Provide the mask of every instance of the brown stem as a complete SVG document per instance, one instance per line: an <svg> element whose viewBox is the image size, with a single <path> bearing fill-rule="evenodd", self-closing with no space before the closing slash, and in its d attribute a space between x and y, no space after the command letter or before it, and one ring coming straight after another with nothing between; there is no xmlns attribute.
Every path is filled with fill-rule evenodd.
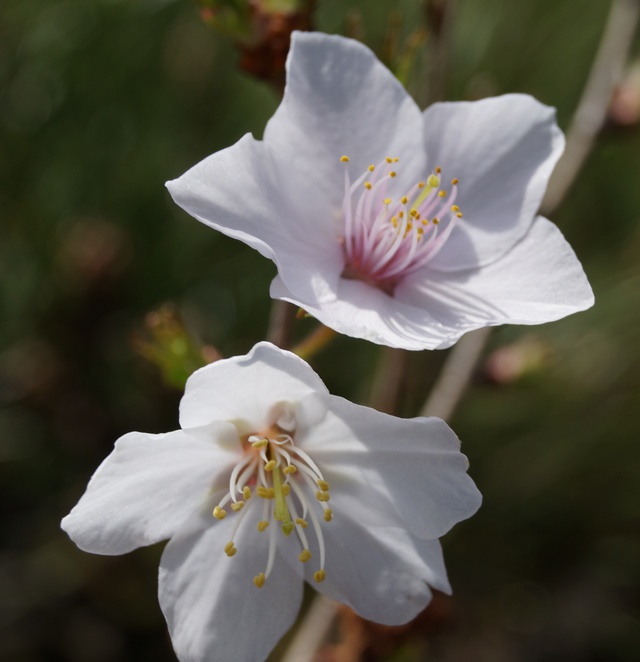
<svg viewBox="0 0 640 662"><path fill-rule="evenodd" d="M337 336L337 332L321 324L305 338L299 343L294 346L291 351L296 354L302 359L307 360L320 351L332 340Z"/></svg>

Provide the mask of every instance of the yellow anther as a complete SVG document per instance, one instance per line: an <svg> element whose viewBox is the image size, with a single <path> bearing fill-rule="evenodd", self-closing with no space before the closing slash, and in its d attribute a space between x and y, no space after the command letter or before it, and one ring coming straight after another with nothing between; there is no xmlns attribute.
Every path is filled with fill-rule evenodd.
<svg viewBox="0 0 640 662"><path fill-rule="evenodd" d="M349 157L345 155L342 155L340 159L341 162L346 163L350 161Z"/></svg>
<svg viewBox="0 0 640 662"><path fill-rule="evenodd" d="M364 186L367 190L371 190L372 186L372 184L371 183L367 181L368 182L364 182Z"/></svg>
<svg viewBox="0 0 640 662"><path fill-rule="evenodd" d="M399 161L399 157L394 157L393 160L394 164L395 163Z"/></svg>
<svg viewBox="0 0 640 662"><path fill-rule="evenodd" d="M425 219L422 220L422 224L426 226L428 225L429 221L429 220L425 218Z"/></svg>
<svg viewBox="0 0 640 662"><path fill-rule="evenodd" d="M389 197L388 197L383 200L383 201L385 205L389 205L392 201L393 200Z"/></svg>
<svg viewBox="0 0 640 662"><path fill-rule="evenodd" d="M438 196L441 198L443 198L447 196L446 191L442 190L438 192Z"/></svg>
<svg viewBox="0 0 640 662"><path fill-rule="evenodd" d="M273 470L276 466L276 464L277 464L275 460L269 460L264 466L265 471L269 472Z"/></svg>
<svg viewBox="0 0 640 662"><path fill-rule="evenodd" d="M222 508L218 506L216 506L213 511L213 515L216 519L221 520L225 518L227 514L225 510Z"/></svg>
<svg viewBox="0 0 640 662"><path fill-rule="evenodd" d="M253 582L254 584L257 588L261 588L264 586L266 578L264 573L261 572L253 578Z"/></svg>
<svg viewBox="0 0 640 662"><path fill-rule="evenodd" d="M243 489L243 495L246 501L247 500L252 496L251 490L249 486L244 486Z"/></svg>
<svg viewBox="0 0 640 662"><path fill-rule="evenodd" d="M439 187L440 183L440 178L437 176L433 174L428 177L427 181L428 185L432 188L436 188Z"/></svg>
<svg viewBox="0 0 640 662"><path fill-rule="evenodd" d="M225 546L224 550L227 556L231 557L235 555L237 551L237 549L234 544L232 540L225 545Z"/></svg>
<svg viewBox="0 0 640 662"><path fill-rule="evenodd" d="M404 211L400 211L399 214L399 218L403 218L404 216Z"/></svg>
<svg viewBox="0 0 640 662"><path fill-rule="evenodd" d="M413 226L412 222L408 222L406 228L407 231L411 230L413 227Z"/></svg>
<svg viewBox="0 0 640 662"><path fill-rule="evenodd" d="M268 445L268 439L264 438L259 440L252 442L252 447L255 448L262 448Z"/></svg>
<svg viewBox="0 0 640 662"><path fill-rule="evenodd" d="M324 491L329 491L330 487L328 482L324 480L321 479L317 481L317 484L320 489Z"/></svg>
<svg viewBox="0 0 640 662"><path fill-rule="evenodd" d="M408 200L409 199L405 196L404 195L401 199L401 203L403 204L407 204Z"/></svg>
<svg viewBox="0 0 640 662"><path fill-rule="evenodd" d="M418 238L420 238L422 237L424 232L423 227L422 229L421 227L417 229L417 234Z"/></svg>
<svg viewBox="0 0 640 662"><path fill-rule="evenodd" d="M318 583L320 583L325 580L326 574L324 569L320 569L314 573L314 580Z"/></svg>
<svg viewBox="0 0 640 662"><path fill-rule="evenodd" d="M457 219L458 218L462 218L463 217L463 213L460 212L456 214Z"/></svg>
<svg viewBox="0 0 640 662"><path fill-rule="evenodd" d="M459 212L460 210L459 206L455 205L452 205L450 209L451 209L452 212Z"/></svg>
<svg viewBox="0 0 640 662"><path fill-rule="evenodd" d="M333 513L331 509L330 508L326 508L324 511L324 519L326 522L330 522L332 519Z"/></svg>
<svg viewBox="0 0 640 662"><path fill-rule="evenodd" d="M424 188L425 184L425 182L419 182L418 184L418 188L420 189Z"/></svg>
<svg viewBox="0 0 640 662"><path fill-rule="evenodd" d="M244 501L240 500L231 504L231 508L234 512L238 512L239 511L244 507L245 503Z"/></svg>
<svg viewBox="0 0 640 662"><path fill-rule="evenodd" d="M292 532L294 528L294 522L290 521L283 524L282 525L281 529L285 536L289 536Z"/></svg>
<svg viewBox="0 0 640 662"><path fill-rule="evenodd" d="M368 166L368 170L371 172L373 172L375 170L375 166L372 164Z"/></svg>
<svg viewBox="0 0 640 662"><path fill-rule="evenodd" d="M311 554L309 550L307 549L303 549L303 551L299 554L299 558L298 556L299 561L304 563L311 559Z"/></svg>
<svg viewBox="0 0 640 662"><path fill-rule="evenodd" d="M284 496L288 496L290 494L291 488L289 484L284 484L282 487L282 492Z"/></svg>
<svg viewBox="0 0 640 662"><path fill-rule="evenodd" d="M451 180L451 184L453 185L457 185L459 182L460 181L456 178L455 178Z"/></svg>
<svg viewBox="0 0 640 662"><path fill-rule="evenodd" d="M276 496L273 488L267 488L263 486L259 486L256 490L257 495L262 498L268 499L272 499Z"/></svg>
<svg viewBox="0 0 640 662"><path fill-rule="evenodd" d="M325 491L321 491L320 490L316 491L316 499L321 502L327 502L330 500L330 496L329 492Z"/></svg>
<svg viewBox="0 0 640 662"><path fill-rule="evenodd" d="M436 217L432 220L433 224L438 225L440 223L440 219Z"/></svg>
<svg viewBox="0 0 640 662"><path fill-rule="evenodd" d="M398 224L398 220L395 216L391 218L391 222L394 227L395 228L396 228Z"/></svg>
<svg viewBox="0 0 640 662"><path fill-rule="evenodd" d="M412 208L410 212L411 216L415 219L418 215L419 217L418 211L414 208L413 210Z"/></svg>
<svg viewBox="0 0 640 662"><path fill-rule="evenodd" d="M440 174L442 171L440 167L436 167L435 169L435 173L438 174Z"/></svg>
<svg viewBox="0 0 640 662"><path fill-rule="evenodd" d="M288 474L292 474L296 472L297 470L297 468L293 465L289 465L283 469L283 473Z"/></svg>
<svg viewBox="0 0 640 662"><path fill-rule="evenodd" d="M390 171L389 174L390 177L395 178L397 173L394 171Z"/></svg>
<svg viewBox="0 0 640 662"><path fill-rule="evenodd" d="M393 161L394 160L390 157L386 157L386 159L385 159L388 164L391 164Z"/></svg>
<svg viewBox="0 0 640 662"><path fill-rule="evenodd" d="M297 525L301 526L303 528L307 528L308 524L308 522L302 518L298 517L295 521Z"/></svg>
<svg viewBox="0 0 640 662"><path fill-rule="evenodd" d="M268 521L263 520L258 522L257 527L258 531L262 532L266 530L266 529L269 525Z"/></svg>

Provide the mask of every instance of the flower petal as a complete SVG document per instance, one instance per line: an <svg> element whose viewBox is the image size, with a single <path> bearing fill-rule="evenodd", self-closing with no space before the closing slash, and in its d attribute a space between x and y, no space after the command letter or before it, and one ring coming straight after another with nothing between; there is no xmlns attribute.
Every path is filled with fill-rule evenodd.
<svg viewBox="0 0 640 662"><path fill-rule="evenodd" d="M266 568L268 533L259 534L256 530L259 508L252 508L240 526L235 542L238 552L230 559L222 550L230 539L235 517L212 523L212 518L195 517L167 545L161 561L159 577L159 601L168 624L174 648L181 662L203 662L211 660L241 660L245 662L262 662L281 637L293 623L299 610L302 596L302 579L291 569L292 559L276 558L271 574L261 589L254 587L253 577Z"/></svg>
<svg viewBox="0 0 640 662"><path fill-rule="evenodd" d="M411 350L434 349L446 342L450 331L429 313L428 308L418 308L386 294L380 290L361 281L341 279L338 286L337 299L320 303L310 303L293 294L286 286L280 277L276 276L272 282L270 292L272 298L283 299L301 307L324 324L340 333L354 337L358 337L378 344Z"/></svg>
<svg viewBox="0 0 640 662"><path fill-rule="evenodd" d="M476 328L507 323L524 324L538 324L559 319L592 306L594 301L593 293L582 268L573 251L556 226L542 217L537 217L526 236L503 258L484 267L466 272L444 274L426 270L403 283L397 291L398 298L419 308L428 309L441 325L449 329L449 337L441 346L450 346L464 333Z"/></svg>
<svg viewBox="0 0 640 662"><path fill-rule="evenodd" d="M114 450L97 469L80 501L62 521L61 526L82 550L105 555L116 555L169 538L207 499L209 490L220 472L229 466L236 455L222 449L215 441L229 443L238 438L234 427L222 422L205 430L185 432L180 430L156 435L133 432L123 436L116 442Z"/></svg>
<svg viewBox="0 0 640 662"><path fill-rule="evenodd" d="M327 552L326 579L320 584L313 583L311 561L305 569L308 581L324 594L349 606L363 618L387 625L401 625L415 617L427 606L432 596L429 586L451 594L439 541L421 541L410 535L402 527L368 528L346 516L338 514L323 530Z"/></svg>
<svg viewBox="0 0 640 662"><path fill-rule="evenodd" d="M247 355L224 359L203 367L191 375L186 384L185 394L180 403L180 421L183 428L199 427L215 420L229 420L241 426L243 421L250 426L245 433L256 432L273 423L273 407L279 403L295 403L311 393L316 393L319 399L313 403L320 407L322 396L329 393L320 378L307 363L294 354L280 349L268 342L260 342Z"/></svg>
<svg viewBox="0 0 640 662"><path fill-rule="evenodd" d="M480 506L481 496L472 480L467 474L468 460L459 450L460 444L455 434L442 420L435 418L400 419L350 402L336 396L330 396L329 411L323 422L297 441L319 466L331 487L331 507L337 517L341 513L370 526L404 526L410 533L423 540L431 540L441 537L456 523L471 516Z"/></svg>
<svg viewBox="0 0 640 662"><path fill-rule="evenodd" d="M291 182L280 180L275 163L268 148L247 134L237 143L206 158L177 179L166 184L175 202L201 222L247 244L275 262L280 273L290 282L295 282L300 295L316 299L331 298L343 264L342 251L336 239L337 235L330 223L316 223L309 213L301 215L290 207ZM313 264L315 269L309 269L309 264Z"/></svg>
<svg viewBox="0 0 640 662"><path fill-rule="evenodd" d="M357 41L320 33L294 32L287 62L287 82L283 101L266 127L264 139L274 153L278 153L278 167L285 167L281 177L297 194L301 210L308 216L312 213L319 223L330 224L335 210L339 212L344 191L344 175L340 157L347 154L351 159L349 167L355 178L372 163L377 163L387 156L399 157L398 173L419 179L424 163L424 155L419 146L422 134L422 118L418 107L398 81L367 47ZM283 276L287 285L301 295L296 283Z"/></svg>
<svg viewBox="0 0 640 662"><path fill-rule="evenodd" d="M541 202L549 177L564 147L564 136L555 123L555 110L541 104L528 95L513 94L474 102L436 103L424 111L425 145L430 167L441 166L446 176L460 179L456 202L464 214L464 218L430 265L434 270L457 271L490 263L508 251L528 230Z"/></svg>

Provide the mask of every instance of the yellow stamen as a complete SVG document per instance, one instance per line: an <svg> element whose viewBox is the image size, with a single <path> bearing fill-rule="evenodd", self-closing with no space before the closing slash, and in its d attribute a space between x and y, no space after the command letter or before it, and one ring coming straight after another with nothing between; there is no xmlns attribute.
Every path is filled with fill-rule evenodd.
<svg viewBox="0 0 640 662"><path fill-rule="evenodd" d="M308 522L302 518L298 517L297 519L296 517L296 524L302 527L303 528L307 528L308 526Z"/></svg>
<svg viewBox="0 0 640 662"><path fill-rule="evenodd" d="M237 549L234 544L232 540L225 545L224 551L229 558L233 556L237 553Z"/></svg>
<svg viewBox="0 0 640 662"><path fill-rule="evenodd" d="M455 205L452 205L451 207L451 211L454 212L458 212L460 210L459 206Z"/></svg>
<svg viewBox="0 0 640 662"><path fill-rule="evenodd" d="M316 491L316 499L321 502L327 502L330 500L330 496L329 492L325 491L321 491L320 490Z"/></svg>
<svg viewBox="0 0 640 662"><path fill-rule="evenodd" d="M236 502L231 504L231 507L234 512L238 512L239 511L244 507L245 503L245 502L240 500Z"/></svg>
<svg viewBox="0 0 640 662"><path fill-rule="evenodd" d="M451 184L453 185L457 185L459 182L460 181L456 178L455 178L451 180Z"/></svg>
<svg viewBox="0 0 640 662"><path fill-rule="evenodd" d="M264 586L265 582L265 574L261 572L256 576L254 577L253 581L254 585L258 588L262 588Z"/></svg>
<svg viewBox="0 0 640 662"><path fill-rule="evenodd" d="M443 198L447 196L446 191L442 190L438 192L438 196L441 198Z"/></svg>
<svg viewBox="0 0 640 662"><path fill-rule="evenodd" d="M388 164L391 164L393 161L394 160L390 157L386 157L386 159L385 159Z"/></svg>
<svg viewBox="0 0 640 662"><path fill-rule="evenodd" d="M442 171L440 167L436 167L435 169L435 173L438 174L440 174Z"/></svg>
<svg viewBox="0 0 640 662"><path fill-rule="evenodd" d="M314 573L314 580L318 583L320 583L325 580L326 574L324 569L320 569Z"/></svg>
<svg viewBox="0 0 640 662"><path fill-rule="evenodd" d="M243 495L246 501L247 500L252 497L250 496L252 495L251 490L249 486L244 486L243 489Z"/></svg>
<svg viewBox="0 0 640 662"><path fill-rule="evenodd" d="M326 522L330 522L332 519L333 513L331 509L330 508L326 508L324 512L324 519Z"/></svg>
<svg viewBox="0 0 640 662"><path fill-rule="evenodd" d="M218 506L216 506L213 511L213 515L216 519L221 520L225 518L227 514L226 511Z"/></svg>
<svg viewBox="0 0 640 662"><path fill-rule="evenodd" d="M401 203L403 204L407 204L408 200L409 199L405 196L404 195L401 199Z"/></svg>
<svg viewBox="0 0 640 662"><path fill-rule="evenodd" d="M375 170L375 166L372 164L368 166L368 170L371 172L373 172Z"/></svg>
<svg viewBox="0 0 640 662"><path fill-rule="evenodd" d="M311 554L309 550L307 549L303 549L303 550L299 555L299 561L304 563L311 559Z"/></svg>
<svg viewBox="0 0 640 662"><path fill-rule="evenodd" d="M269 460L264 466L265 471L269 472L273 470L276 466L276 464L277 464L275 460Z"/></svg>
<svg viewBox="0 0 640 662"><path fill-rule="evenodd" d="M392 199L388 197L383 200L383 201L385 205L389 205L392 201Z"/></svg>
<svg viewBox="0 0 640 662"><path fill-rule="evenodd" d="M288 474L292 474L296 472L297 470L297 468L293 465L289 465L283 469L283 473Z"/></svg>
<svg viewBox="0 0 640 662"><path fill-rule="evenodd" d="M267 488L263 486L258 486L256 490L257 495L262 498L268 499L272 499L276 496L273 488Z"/></svg>
<svg viewBox="0 0 640 662"><path fill-rule="evenodd" d="M257 449L258 448L262 448L267 446L268 444L268 439L264 438L266 439L262 439L252 442L252 447Z"/></svg>
<svg viewBox="0 0 640 662"><path fill-rule="evenodd" d="M425 182L419 182L418 184L418 188L421 189L425 187Z"/></svg>
<svg viewBox="0 0 640 662"><path fill-rule="evenodd" d="M364 182L364 186L367 190L371 190L372 186L373 185L369 182Z"/></svg>
<svg viewBox="0 0 640 662"><path fill-rule="evenodd" d="M269 522L264 520L258 522L257 527L258 531L263 532L269 526Z"/></svg>
<svg viewBox="0 0 640 662"><path fill-rule="evenodd" d="M433 224L438 225L440 223L440 219L438 219L437 217L432 220Z"/></svg>
<svg viewBox="0 0 640 662"><path fill-rule="evenodd" d="M394 171L390 171L389 174L390 177L395 178L397 173Z"/></svg>
<svg viewBox="0 0 640 662"><path fill-rule="evenodd" d="M317 484L320 489L324 491L329 491L330 487L328 482L324 480L321 479L317 481Z"/></svg>
<svg viewBox="0 0 640 662"><path fill-rule="evenodd" d="M350 160L348 156L344 155L340 157L340 160L341 162L346 163Z"/></svg>
<svg viewBox="0 0 640 662"><path fill-rule="evenodd" d="M463 216L464 215L460 212L456 214L457 218L462 218Z"/></svg>

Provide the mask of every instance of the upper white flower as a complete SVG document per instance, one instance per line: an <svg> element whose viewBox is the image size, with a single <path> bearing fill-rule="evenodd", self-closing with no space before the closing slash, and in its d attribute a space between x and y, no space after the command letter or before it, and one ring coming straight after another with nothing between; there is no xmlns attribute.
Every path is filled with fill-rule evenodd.
<svg viewBox="0 0 640 662"><path fill-rule="evenodd" d="M455 435L443 421L434 418L398 419L330 395L319 377L303 360L270 344L261 342L246 356L222 360L200 369L189 378L180 408L181 430L159 435L132 432L118 440L112 453L96 471L80 501L61 525L81 549L99 554L118 554L171 537L160 562L159 597L179 659L193 661L262 660L296 618L302 595L303 577L327 595L347 604L365 618L387 624L403 624L422 610L431 598L429 586L450 593L438 538L477 510L482 498L466 472L468 464Z"/></svg>
<svg viewBox="0 0 640 662"><path fill-rule="evenodd" d="M473 328L504 323L534 324L555 320L593 305L593 294L575 254L554 225L536 214L555 163L564 148L564 137L555 122L555 111L525 95L508 95L476 102L436 103L422 113L406 91L366 46L346 38L310 33L294 33L287 65L287 84L282 104L268 123L262 143L247 134L238 143L205 159L179 178L166 184L176 202L200 221L245 242L276 263L279 273L271 284L271 295L297 304L338 332L396 347L415 349L448 347Z"/></svg>

